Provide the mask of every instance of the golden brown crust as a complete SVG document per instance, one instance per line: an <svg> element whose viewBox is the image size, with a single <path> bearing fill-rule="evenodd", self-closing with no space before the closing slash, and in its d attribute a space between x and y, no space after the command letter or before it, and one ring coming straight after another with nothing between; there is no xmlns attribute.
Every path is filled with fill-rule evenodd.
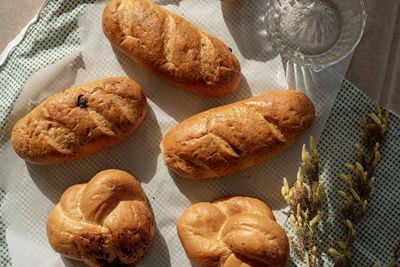
<svg viewBox="0 0 400 267"><path fill-rule="evenodd" d="M78 159L118 143L134 131L144 119L147 108L146 98L140 86L130 79L122 77L103 79L65 90L52 96L44 101L23 118L17 122L13 129L11 139L14 149L19 156L32 163L43 165L54 164Z"/></svg>
<svg viewBox="0 0 400 267"><path fill-rule="evenodd" d="M181 87L199 94L211 96L225 95L237 89L240 79L240 66L238 61L226 45L216 38L209 34L200 30L192 24L181 17L147 0L112 0L104 10L103 15L102 27L105 35L114 46L130 58L157 75Z"/></svg>
<svg viewBox="0 0 400 267"><path fill-rule="evenodd" d="M90 266L105 266L109 264L115 264L119 266L123 264L135 264L142 260L152 241L154 231L152 215L148 209L145 194L139 182L132 176L124 171L116 170L107 170L97 174L89 183L75 185L66 190L62 196L59 203L54 207L49 216L46 225L48 240L55 251L67 257L83 261Z"/></svg>
<svg viewBox="0 0 400 267"><path fill-rule="evenodd" d="M164 137L160 145L161 150L164 155L165 164L175 172L187 178L194 179L204 179L218 177L239 171L269 158L279 153L291 145L309 129L314 121L315 113L314 106L307 96L293 90L284 90L272 92L240 101L229 105L219 107L200 113L185 120L169 131Z"/></svg>
<svg viewBox="0 0 400 267"><path fill-rule="evenodd" d="M254 198L238 196L234 196L217 200L211 203L202 202L193 205L186 209L178 221L177 226L178 234L187 255L195 266L207 266L224 267L249 266L253 267L264 266L277 267L286 266L289 255L289 246L288 239L285 232L276 222L271 210L266 204L261 201Z"/></svg>

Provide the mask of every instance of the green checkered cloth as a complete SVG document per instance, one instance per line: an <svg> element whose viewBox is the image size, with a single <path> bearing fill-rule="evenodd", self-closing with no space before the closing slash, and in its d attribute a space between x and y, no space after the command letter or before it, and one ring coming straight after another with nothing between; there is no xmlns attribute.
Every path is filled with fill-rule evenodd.
<svg viewBox="0 0 400 267"><path fill-rule="evenodd" d="M52 64L71 53L79 47L79 38L77 20L87 3L92 3L94 0L65 0L59 1L53 0L42 11L36 23L31 26L22 42L14 49L3 65L0 66L0 131L3 135L6 120L25 84L32 74L48 65ZM11 266L11 259L9 255L5 238L5 226L1 218L2 211L0 211L0 266ZM0 204L2 207L5 197L4 191L0 189ZM6 170L0 169L0 177L7 175Z"/></svg>
<svg viewBox="0 0 400 267"><path fill-rule="evenodd" d="M357 151L354 145L356 143L362 144L361 131L361 118L375 111L372 100L349 82L345 80L343 83L317 146L322 166L322 172L321 179L326 183L325 196L326 200L323 206L324 214L322 221L318 226L319 230L317 233L319 257L325 266L333 266L328 250L331 247L338 249L336 240L345 240L345 230L339 210L339 202L344 201L338 194L339 189L348 192L346 183L339 177L339 173L349 173L348 169L343 164L348 163L355 164ZM391 260L393 247L400 241L400 225L398 221L400 217L400 189L399 185L400 179L400 117L396 114L389 112L388 129L384 142L380 144L381 159L375 171L374 194L368 199L367 214L361 222L356 225L356 239L352 253L352 266L367 266L371 267L378 261L383 264L387 264ZM289 266L303 266L298 261L293 251L291 251L291 261ZM295 234L289 219L285 226L286 232Z"/></svg>
<svg viewBox="0 0 400 267"><path fill-rule="evenodd" d="M38 20L28 31L24 39L13 51L4 64L0 68L0 127L3 134L6 120L28 78L37 71L55 62L68 55L78 48L79 44L77 18L87 4L95 1L73 0L54 0L49 3L41 13ZM329 256L325 255L329 247L335 246L335 240L343 238L344 232L338 211L339 198L337 192L338 188L344 188L344 183L339 178L339 173L345 172L344 162L354 162L356 152L353 144L360 141L360 116L372 112L372 101L360 91L345 80L343 84L319 142L318 148L324 168L322 176L327 185L326 190L325 215L323 221L320 225L321 231L319 235L321 257L327 266L331 265ZM399 181L400 166L399 162L400 154L400 118L396 115L390 113L389 124L389 130L386 142L381 146L382 158L376 171L375 193L370 200L368 208L368 215L357 227L357 240L355 244L353 262L355 266L372 266L375 261L387 262L391 255L391 250L398 240L400 211L398 200L400 196ZM5 226L1 218L2 211L0 209L0 266L11 266L11 259L8 253L7 244L5 240ZM0 189L0 205L4 203L5 195L4 191ZM6 170L0 168L0 177L7 175ZM290 232L290 225L286 225L286 230Z"/></svg>
<svg viewBox="0 0 400 267"><path fill-rule="evenodd" d="M69 0L62 1L51 1L44 9L41 13L36 23L28 30L26 35L22 42L13 50L11 54L2 66L0 66L0 129L3 133L6 118L10 113L15 102L26 82L31 75L37 71L47 66L56 62L78 48L79 44L79 38L77 21L78 17L87 3L95 2L92 0L88 1L78 0L73 1Z"/></svg>

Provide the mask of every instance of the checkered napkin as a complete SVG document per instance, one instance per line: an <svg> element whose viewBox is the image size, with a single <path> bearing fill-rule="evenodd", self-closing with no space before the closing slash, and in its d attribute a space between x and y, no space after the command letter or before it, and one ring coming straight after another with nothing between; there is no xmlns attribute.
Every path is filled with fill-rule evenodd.
<svg viewBox="0 0 400 267"><path fill-rule="evenodd" d="M300 153L300 145L309 138L303 138L294 146L277 157L237 174L208 181L189 181L173 175L164 167L158 146L163 134L179 121L197 112L271 90L284 88L282 69L276 63L280 61L267 46L259 46L261 39L249 25L249 21L260 27L259 16L263 11L255 2L218 3L218 8L207 7L210 1L171 0L158 2L174 12L185 17L200 27L219 37L231 47L241 62L244 75L238 91L232 95L212 100L184 91L161 80L137 66L117 51L111 50L113 56L117 61L103 61L112 47L96 34L87 27L92 19L99 19L98 8L89 4L94 1L50 1L42 12L39 19L0 68L0 141L0 186L3 190L0 194L0 266L11 266L11 259L15 266L79 266L77 262L62 258L52 251L46 239L44 226L48 213L66 188L74 183L89 180L96 172L109 168L119 168L130 172L141 181L155 215L156 227L153 245L142 263L143 266L190 266L176 234L175 224L182 211L192 203L211 200L229 194L244 194L260 198L270 204L278 218L284 203L280 196L281 179L284 174L293 182ZM116 146L78 161L59 165L43 167L27 164L13 153L9 141L11 129L16 120L25 114L45 97L70 86L106 76L123 75L133 78L142 85L149 99L150 108L145 121L128 139ZM333 241L344 234L337 215L338 197L335 191L342 185L337 175L343 171L343 164L351 159L355 153L352 145L359 137L359 117L370 109L370 100L348 83L344 82L329 118L329 112L338 90L338 77L327 74L309 78L306 71L288 68L286 75L294 78L293 83L289 80L289 85L308 94L317 106L317 120L311 133L318 138L328 118L318 146L324 167L323 179L327 182L325 209L325 231L321 236L326 247L321 246L320 251L326 251ZM390 256L390 250L400 229L394 218L399 218L399 208L395 201L399 195L395 174L399 173L398 155L400 119L391 113L389 121L390 128L386 143L382 147L382 159L376 172L376 192L370 202L368 216L359 227L354 259L358 266L368 266L377 259L384 261ZM222 18L222 34L213 23L213 18ZM97 49L97 59L89 53L88 48ZM321 88L310 86L306 81L312 81ZM55 64L41 72L35 73L51 64ZM49 78L44 81L40 76L45 74ZM96 5L104 5L104 1L98 1ZM325 261L329 263L329 257L324 257ZM297 81L303 75L304 81ZM100 64L101 69L93 68Z"/></svg>

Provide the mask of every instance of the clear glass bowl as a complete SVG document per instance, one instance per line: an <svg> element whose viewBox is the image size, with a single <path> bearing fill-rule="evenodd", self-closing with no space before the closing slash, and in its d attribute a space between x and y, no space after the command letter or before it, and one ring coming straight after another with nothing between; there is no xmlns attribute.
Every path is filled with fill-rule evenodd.
<svg viewBox="0 0 400 267"><path fill-rule="evenodd" d="M276 50L285 58L295 63L305 66L310 66L312 70L319 71L327 67L340 61L353 51L361 39L365 26L366 16L364 0L268 0L266 9L265 22L267 33Z"/></svg>

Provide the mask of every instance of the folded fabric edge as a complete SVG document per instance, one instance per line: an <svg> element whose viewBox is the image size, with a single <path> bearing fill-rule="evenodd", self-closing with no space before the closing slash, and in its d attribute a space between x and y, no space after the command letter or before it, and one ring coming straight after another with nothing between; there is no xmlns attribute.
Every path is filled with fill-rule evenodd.
<svg viewBox="0 0 400 267"><path fill-rule="evenodd" d="M8 43L6 47L0 55L0 66L2 66L15 47L23 40L27 32L32 25L38 20L40 12L43 10L50 1L51 0L44 0L35 16L31 19L28 23L17 35L12 41Z"/></svg>

